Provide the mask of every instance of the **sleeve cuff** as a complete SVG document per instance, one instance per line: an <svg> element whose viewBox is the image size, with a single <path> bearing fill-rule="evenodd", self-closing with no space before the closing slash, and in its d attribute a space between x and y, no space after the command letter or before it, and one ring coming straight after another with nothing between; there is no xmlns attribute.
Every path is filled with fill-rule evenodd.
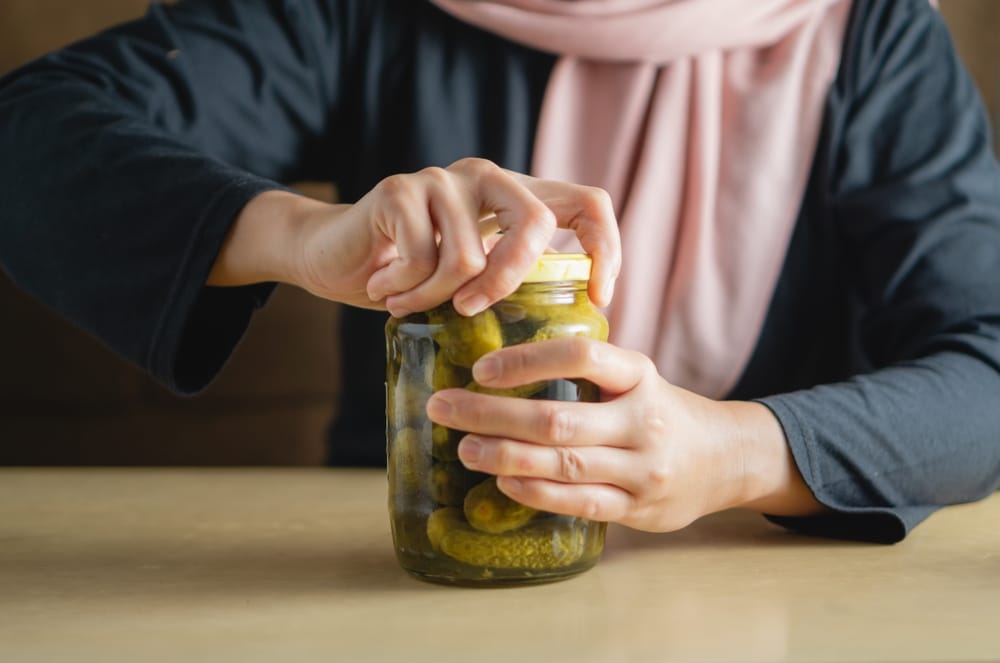
<svg viewBox="0 0 1000 663"><path fill-rule="evenodd" d="M805 517L766 516L770 521L788 529L807 535L888 544L899 542L905 538L910 531L938 508L930 506L887 507L883 506L860 506L848 504L845 500L829 491L824 483L821 468L810 453L815 444L808 428L804 427L782 396L774 396L755 400L770 409L782 426L794 460L806 484L818 502L831 509L831 513Z"/></svg>
<svg viewBox="0 0 1000 663"><path fill-rule="evenodd" d="M147 360L147 371L176 393L192 395L204 389L221 370L246 332L254 312L265 304L276 284L271 283L229 288L216 288L204 285L227 232L238 214L251 199L266 191L288 189L270 180L246 176L227 185L215 195L205 207L193 233L173 284L168 302L163 311Z"/></svg>

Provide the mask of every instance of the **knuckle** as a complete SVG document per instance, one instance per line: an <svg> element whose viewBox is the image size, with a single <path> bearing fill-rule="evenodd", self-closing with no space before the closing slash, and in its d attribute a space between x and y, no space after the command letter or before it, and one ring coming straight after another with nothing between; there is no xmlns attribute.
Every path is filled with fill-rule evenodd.
<svg viewBox="0 0 1000 663"><path fill-rule="evenodd" d="M638 361L642 375L647 379L656 378L659 374L657 366L651 358L639 352L634 352L633 355Z"/></svg>
<svg viewBox="0 0 1000 663"><path fill-rule="evenodd" d="M413 191L413 185L408 175L396 174L387 177L380 181L376 188L382 196L391 200L400 200L409 197Z"/></svg>
<svg viewBox="0 0 1000 663"><path fill-rule="evenodd" d="M647 477L647 486L657 493L662 493L670 485L671 473L668 467L664 464L655 464L648 470Z"/></svg>
<svg viewBox="0 0 1000 663"><path fill-rule="evenodd" d="M665 433L667 429L667 424L661 413L653 408L649 408L642 419L645 429L651 437L655 438Z"/></svg>
<svg viewBox="0 0 1000 663"><path fill-rule="evenodd" d="M530 247L534 250L544 250L548 244L548 237L557 227L557 220L555 214L549 208L540 203L530 214L528 220L528 226L537 230L537 232L529 236L530 241L537 242Z"/></svg>
<svg viewBox="0 0 1000 663"><path fill-rule="evenodd" d="M449 272L465 280L472 278L482 272L486 265L486 259L483 254L464 251L449 256L447 268Z"/></svg>
<svg viewBox="0 0 1000 663"><path fill-rule="evenodd" d="M532 361L531 356L532 347L528 344L514 345L511 350L506 353L497 356L497 360L500 364L501 369L500 372L501 375L509 373L516 375L520 375L531 368Z"/></svg>
<svg viewBox="0 0 1000 663"><path fill-rule="evenodd" d="M544 253L554 232L556 227L554 217L552 217L552 221L543 225L536 223L532 220L518 228L518 236L519 248L523 250L523 255L528 256L532 256L533 260Z"/></svg>
<svg viewBox="0 0 1000 663"><path fill-rule="evenodd" d="M437 184L448 184L450 181L450 176L446 170L440 167L434 166L430 166L419 171L419 175L428 180Z"/></svg>
<svg viewBox="0 0 1000 663"><path fill-rule="evenodd" d="M544 428L546 439L553 442L559 443L568 442L573 439L576 429L575 422L571 413L555 404L550 404L546 409L544 416Z"/></svg>
<svg viewBox="0 0 1000 663"><path fill-rule="evenodd" d="M586 350L585 367L595 373L599 372L609 363L608 348L608 344L590 338L582 337L578 337Z"/></svg>
<svg viewBox="0 0 1000 663"><path fill-rule="evenodd" d="M519 277L512 267L505 265L499 265L494 268L493 274L489 282L483 284L494 298L498 299L514 291L519 284Z"/></svg>
<svg viewBox="0 0 1000 663"><path fill-rule="evenodd" d="M568 482L574 482L582 480L586 475L586 469L584 460L580 453L576 449L564 447L557 447L555 450L557 458L557 476L562 480Z"/></svg>
<svg viewBox="0 0 1000 663"><path fill-rule="evenodd" d="M605 516L605 510L602 503L597 496L589 495L582 500L581 507L581 513L582 517L592 520L599 521L606 520Z"/></svg>
<svg viewBox="0 0 1000 663"><path fill-rule="evenodd" d="M494 446L493 461L497 472L502 474L511 470L513 461L510 445L499 443Z"/></svg>
<svg viewBox="0 0 1000 663"><path fill-rule="evenodd" d="M565 341L570 362L584 371L595 368L600 365L599 349L594 347L597 345L589 339L584 337L577 336L568 338Z"/></svg>
<svg viewBox="0 0 1000 663"><path fill-rule="evenodd" d="M486 159L474 157L467 157L458 160L449 166L449 170L453 170L475 176L482 176L495 171L499 170L499 166Z"/></svg>
<svg viewBox="0 0 1000 663"><path fill-rule="evenodd" d="M548 207L543 204L540 204L536 213L538 224L544 227L554 229L557 225L557 220L554 212Z"/></svg>
<svg viewBox="0 0 1000 663"><path fill-rule="evenodd" d="M589 186L585 188L584 196L584 200L589 212L592 212L595 218L600 218L613 208L613 202L611 196L604 188Z"/></svg>
<svg viewBox="0 0 1000 663"><path fill-rule="evenodd" d="M456 410L466 409L469 413L472 424L478 427L489 421L491 416L490 401L491 397L473 393L466 390L463 400L456 403Z"/></svg>

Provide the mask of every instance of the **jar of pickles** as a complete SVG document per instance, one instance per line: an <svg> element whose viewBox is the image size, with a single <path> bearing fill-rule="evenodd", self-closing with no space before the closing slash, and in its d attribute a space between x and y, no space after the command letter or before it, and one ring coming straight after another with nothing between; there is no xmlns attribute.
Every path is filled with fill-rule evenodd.
<svg viewBox="0 0 1000 663"><path fill-rule="evenodd" d="M517 291L475 316L462 317L447 303L426 312L388 320L386 327L387 353L387 452L390 518L395 549L401 566L415 576L432 581L470 585L499 585L543 582L573 576L593 566L602 553L606 524L576 517L537 511L512 500L498 490L494 477L466 469L458 459L457 448L464 433L432 423L424 412L427 400L434 391L458 387L496 396L552 400L597 401L598 391L594 384L578 379L559 379L504 389L485 388L472 380L471 367L480 357L501 347L567 336L584 336L606 341L608 330L607 320L587 297L591 259L581 254L545 254Z"/></svg>

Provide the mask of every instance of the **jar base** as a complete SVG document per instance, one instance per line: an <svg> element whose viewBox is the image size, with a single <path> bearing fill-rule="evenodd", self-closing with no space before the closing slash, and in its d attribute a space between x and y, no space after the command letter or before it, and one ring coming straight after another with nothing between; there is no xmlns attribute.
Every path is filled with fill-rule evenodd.
<svg viewBox="0 0 1000 663"><path fill-rule="evenodd" d="M577 567L562 573L549 573L530 576L506 576L490 577L486 575L481 578L461 577L439 574L402 567L404 571L412 577L422 581L434 584L470 588L493 588L525 586L547 584L564 581L578 576L592 568L594 563L583 568Z"/></svg>

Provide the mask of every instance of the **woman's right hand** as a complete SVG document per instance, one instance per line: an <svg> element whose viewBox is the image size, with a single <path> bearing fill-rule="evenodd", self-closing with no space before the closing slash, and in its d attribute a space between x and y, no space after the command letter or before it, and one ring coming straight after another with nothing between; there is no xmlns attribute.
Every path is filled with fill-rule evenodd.
<svg viewBox="0 0 1000 663"><path fill-rule="evenodd" d="M513 292L547 247L556 227L572 229L593 261L590 296L599 305L608 305L620 265L620 240L610 198L602 189L540 179L507 171L483 159L463 159L446 168L428 168L416 173L387 177L354 205L328 205L283 192L264 193L247 205L231 232L209 280L210 286L252 282L243 271L273 272L267 280L289 281L318 296L365 308L386 308L396 316L429 308L451 299L460 313L472 315ZM281 266L267 271L264 266L276 262Z"/></svg>

